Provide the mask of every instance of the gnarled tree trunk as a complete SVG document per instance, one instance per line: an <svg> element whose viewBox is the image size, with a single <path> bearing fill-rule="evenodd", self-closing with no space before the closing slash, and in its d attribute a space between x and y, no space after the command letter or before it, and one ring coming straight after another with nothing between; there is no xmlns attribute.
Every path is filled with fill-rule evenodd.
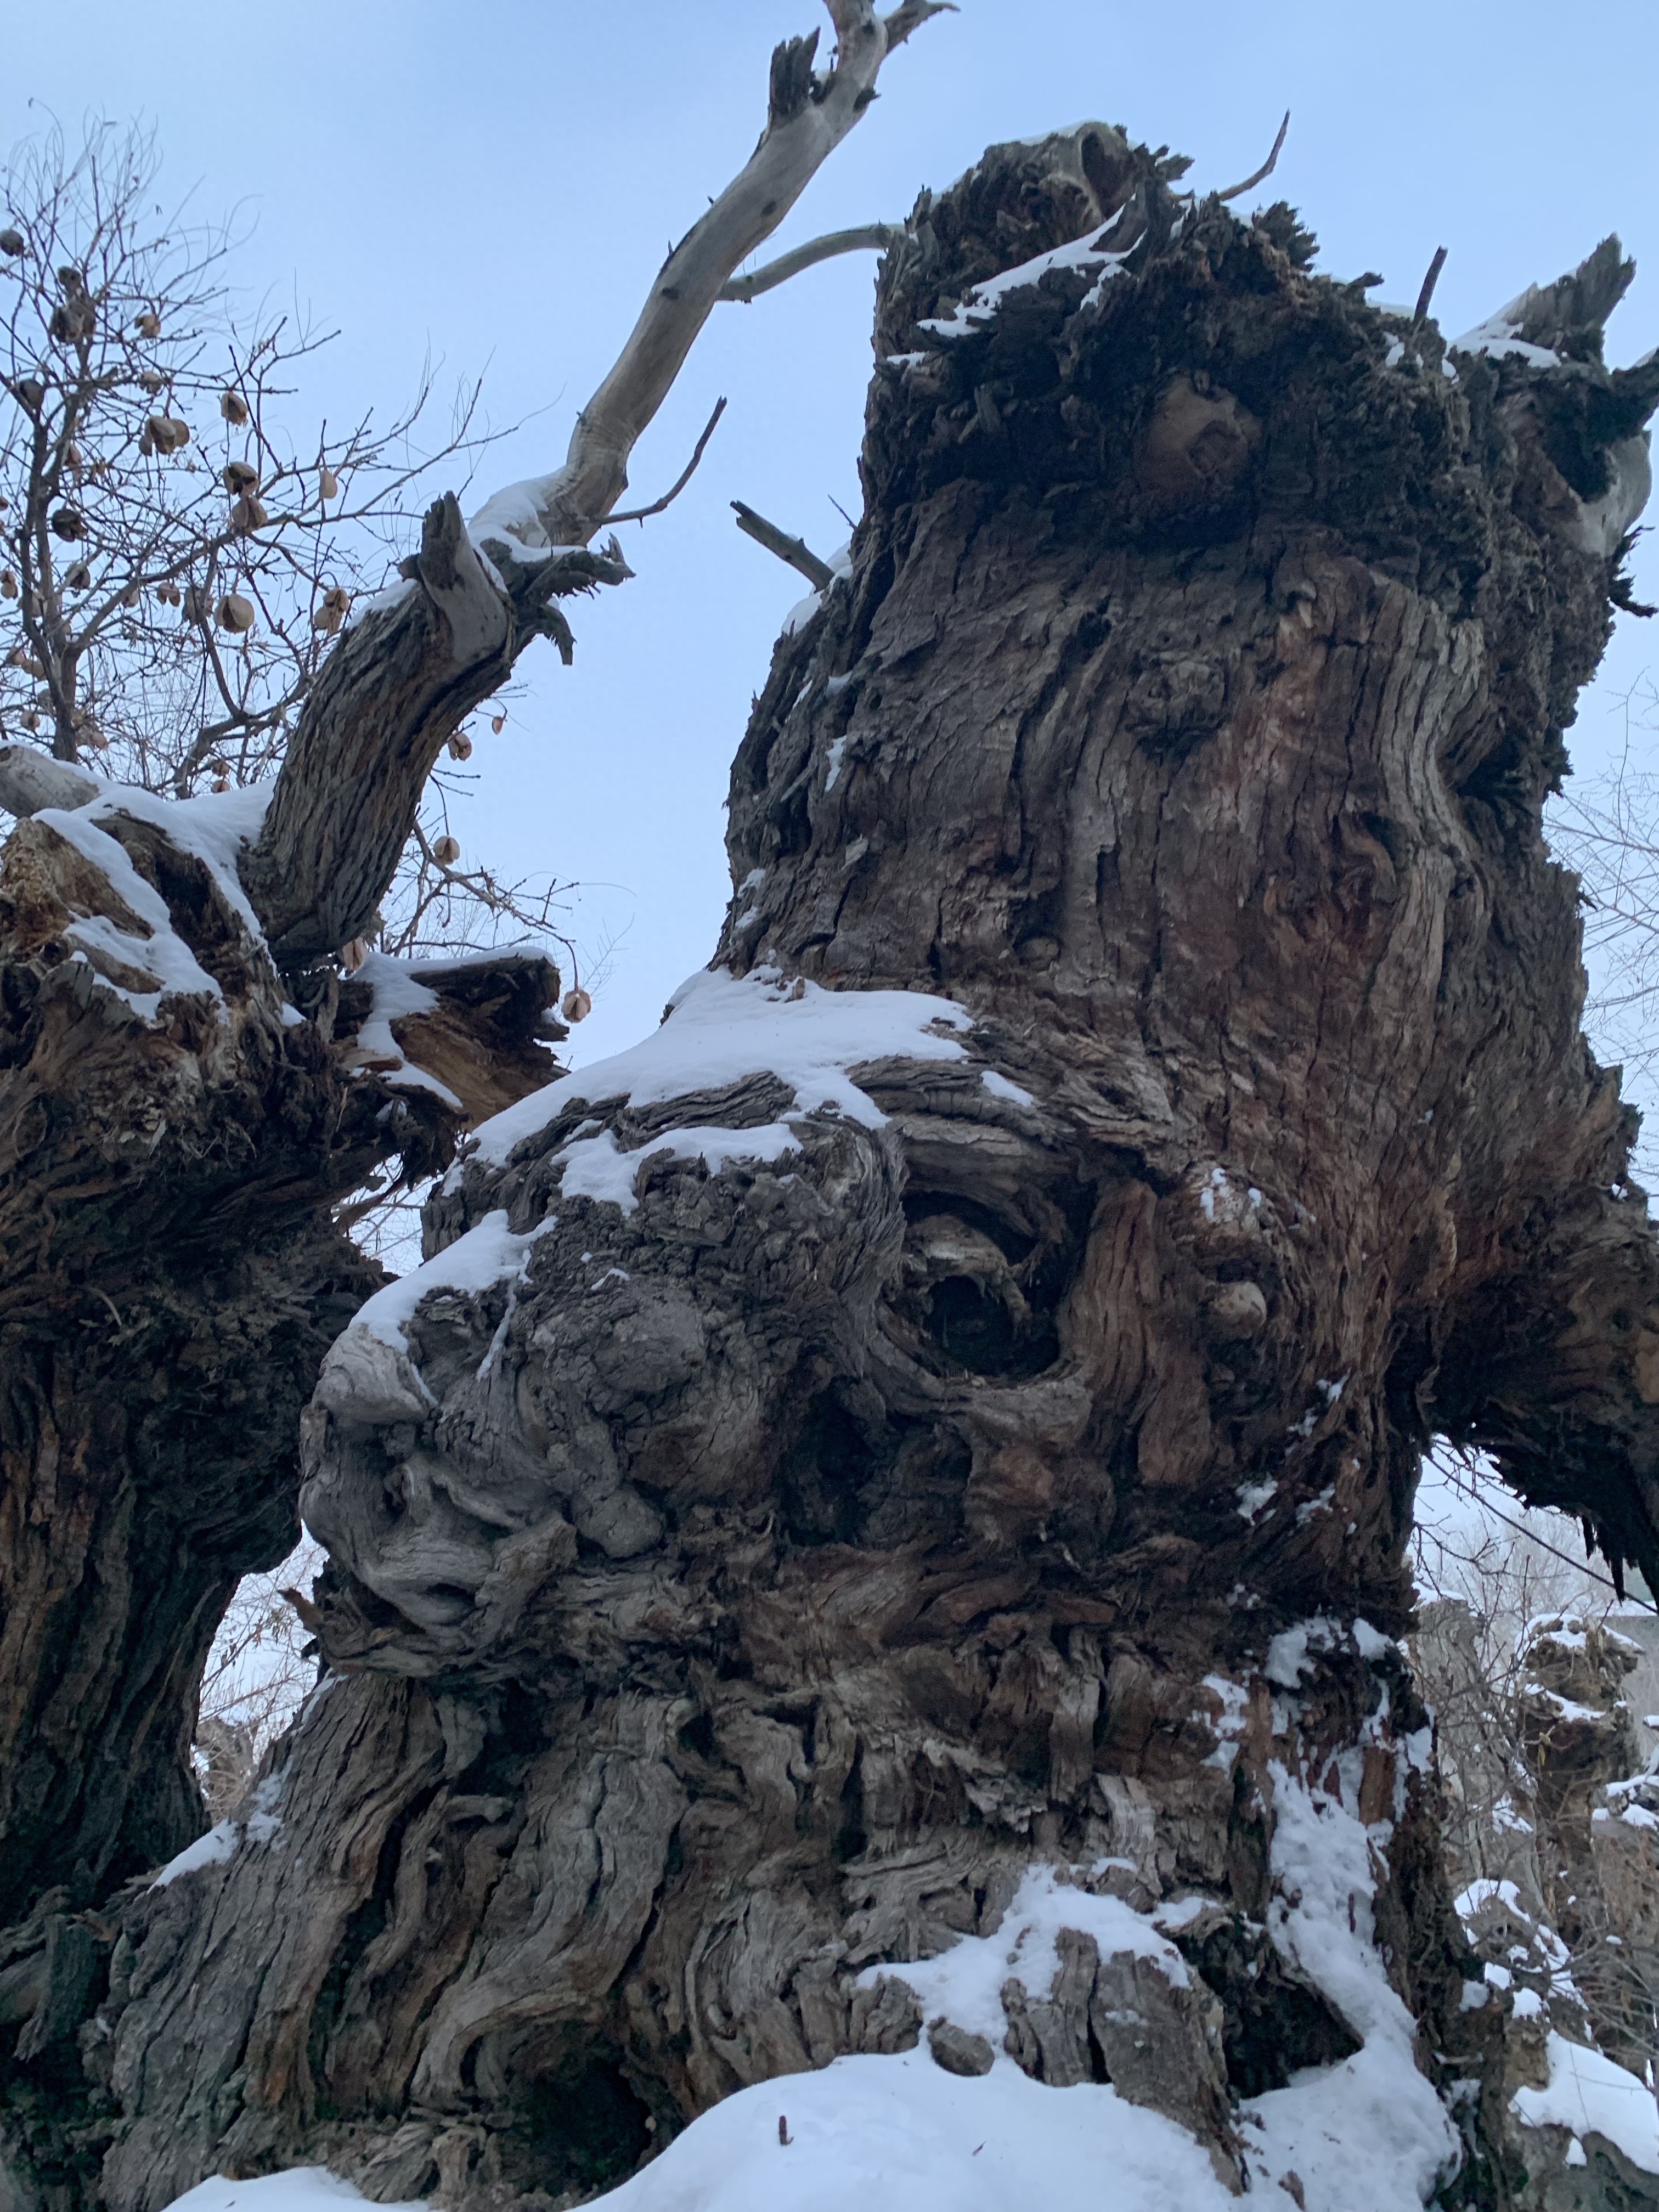
<svg viewBox="0 0 1659 2212"><path fill-rule="evenodd" d="M1468 1951L1449 1907L1422 1710L1396 1644L1411 1615L1404 1548L1420 1448L1438 1430L1485 1443L1522 1494L1584 1513L1612 1559L1659 1565L1659 1243L1625 1173L1630 1118L1583 1044L1574 884L1547 859L1539 818L1640 497L1659 368L1607 373L1599 330L1629 275L1613 249L1509 312L1530 354L1465 351L1319 277L1288 210L1247 222L1172 194L1176 170L1095 126L987 159L917 215L884 266L864 465L867 505L849 565L781 641L733 771L730 843L737 894L717 957L650 1043L488 1124L430 1209L428 1267L341 1337L307 1417L305 1511L333 1561L314 1595L328 1676L228 1838L235 1849L127 1907L88 2057L108 2100L107 2201L148 2212L205 2173L328 2156L375 2195L592 2185L738 2086L927 2035L942 2064L980 2065L972 2023L925 2013L897 1967L998 1927L1034 1865L1070 1869L1077 1930L1054 1987L1005 1986L1007 2048L1042 2081L1103 2080L1195 2132L1225 2187L1278 2180L1272 2096L1297 2068L1395 2058L1401 2188L1425 2191L1461 2160L1465 2202L1541 2202L1539 2158L1508 2130L1501 2022L1460 2007ZM1108 1903L1164 1926L1195 1971L1184 1984L1111 1944ZM1310 1834L1351 1855L1334 1905Z"/></svg>

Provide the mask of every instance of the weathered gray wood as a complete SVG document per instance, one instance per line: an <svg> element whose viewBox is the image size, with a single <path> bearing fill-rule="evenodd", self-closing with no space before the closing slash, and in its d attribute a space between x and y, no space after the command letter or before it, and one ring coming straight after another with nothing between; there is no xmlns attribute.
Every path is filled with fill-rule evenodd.
<svg viewBox="0 0 1659 2212"><path fill-rule="evenodd" d="M112 2205L149 2212L214 2164L329 2157L377 2194L562 2187L577 2179L580 2116L603 2108L611 2172L735 2086L932 2033L903 1983L856 1975L993 1929L1033 1859L1089 1868L1139 1911L1178 1889L1209 1900L1180 1939L1197 1975L1188 2000L1073 1942L1053 1992L1007 1987L1008 2049L1041 2080L1097 2078L1192 2126L1237 2179L1237 2099L1354 2051L1358 2031L1267 1937L1276 1777L1348 1775L1359 1819L1392 1824L1377 1872L1376 1936L1436 2080L1480 2079L1469 2201L1498 2202L1506 2112L1501 2022L1465 2013L1433 1792L1413 1762L1426 1717L1392 1639L1412 1617L1404 1548L1421 1444L1438 1428L1487 1445L1522 1492L1585 1512L1610 1556L1659 1570L1659 1247L1625 1175L1630 1120L1583 1045L1574 885L1548 861L1539 824L1574 698L1604 641L1614 559L1584 522L1659 394L1659 374L1468 355L1443 374L1438 338L1307 272L1294 224L1175 204L1169 164L1094 126L992 154L951 193L924 198L884 270L852 570L778 650L732 774L726 963L836 988L948 993L975 1021L959 1065L888 1057L856 1072L884 1123L808 1112L786 1158L725 1166L653 1155L632 1212L562 1192L563 1146L597 1124L628 1152L677 1127L759 1127L790 1103L768 1076L647 1105L575 1098L500 1166L465 1164L428 1216L434 1248L501 1210L527 1246L520 1279L425 1298L402 1353L344 1339L306 1417L306 1510L333 1555L314 1600L331 1680L266 1778L284 1833L128 1911L98 2039L118 2120L105 2177ZM977 283L1095 227L1124 266L1051 270L963 337L929 332ZM1267 1638L1316 1613L1336 1625L1295 1698L1266 1676ZM978 2065L981 2053L945 2033L939 2063Z"/></svg>

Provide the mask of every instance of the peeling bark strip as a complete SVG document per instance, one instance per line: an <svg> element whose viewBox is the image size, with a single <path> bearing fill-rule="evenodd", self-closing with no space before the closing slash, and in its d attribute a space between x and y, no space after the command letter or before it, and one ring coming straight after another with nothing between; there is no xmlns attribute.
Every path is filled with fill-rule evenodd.
<svg viewBox="0 0 1659 2212"><path fill-rule="evenodd" d="M1659 1572L1659 1245L1626 1171L1631 1117L1584 1047L1573 883L1547 860L1539 823L1641 498L1659 362L1607 372L1599 325L1629 279L1614 243L1458 347L1306 269L1313 243L1283 205L1249 222L1171 192L1180 168L1098 125L988 155L949 193L925 196L884 268L852 568L778 648L732 775L727 968L683 995L655 1040L487 1126L428 1214L432 1262L336 1345L306 1420L306 1511L332 1554L314 1599L331 1680L279 1752L230 1855L128 1909L89 2051L115 2113L102 2185L118 2212L151 2212L204 2172L328 2158L376 2197L593 2188L738 2084L916 2043L969 2075L1005 2051L1042 2081L1100 2081L1196 2132L1224 2186L1304 2186L1274 2092L1299 2069L1352 2063L1397 2131L1399 2191L1426 2195L1458 2155L1451 2085L1468 2081L1460 2202L1544 2203L1554 2154L1511 2131L1503 2021L1460 2004L1468 1949L1449 1909L1423 1710L1395 1642L1411 1618L1404 1545L1421 1445L1438 1429L1489 1447L1522 1494L1583 1512L1611 1558ZM994 2021L951 2016L950 1946L1058 1916L1053 1975L1009 1972ZM732 1014L717 1053L696 1027L714 993Z"/></svg>

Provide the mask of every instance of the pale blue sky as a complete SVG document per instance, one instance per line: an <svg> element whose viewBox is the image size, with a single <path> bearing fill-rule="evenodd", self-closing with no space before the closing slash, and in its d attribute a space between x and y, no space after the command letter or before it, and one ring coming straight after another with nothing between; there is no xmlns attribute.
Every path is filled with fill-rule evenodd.
<svg viewBox="0 0 1659 2212"><path fill-rule="evenodd" d="M813 0L728 0L722 7L515 0L178 0L163 14L84 0L69 24L58 9L10 10L0 140L36 128L41 102L73 131L88 111L156 124L171 194L194 185L204 213L240 203L253 228L238 269L250 291L297 295L344 336L305 386L310 412L401 400L430 348L449 377L483 370L497 422L547 410L486 463L483 489L557 461L574 414L622 342L664 252L746 156L761 123L771 44L815 22ZM1318 233L1327 271L1383 270L1383 297L1410 301L1437 244L1450 249L1436 300L1443 328L1459 331L1618 229L1644 269L1612 331L1611 357L1629 361L1659 343L1659 8L1410 0L1389 9L1109 8L1093 0L963 0L888 64L879 101L815 183L777 244L852 222L902 216L921 185L948 183L989 143L1097 116L1194 155L1197 185L1231 183L1259 162L1287 105L1292 129L1275 183ZM538 647L504 734L479 739L480 793L455 823L468 848L517 872L547 867L582 882L577 936L626 931L579 1058L617 1048L653 1023L671 988L708 955L726 893L721 808L728 763L797 580L735 532L726 502L740 496L826 551L847 534L830 498L854 510L873 259L823 267L750 307L722 310L635 459L634 488L645 500L672 479L718 392L732 403L699 477L672 513L627 540L637 580L574 612L578 664L569 674ZM1627 620L1573 742L1586 762L1606 748L1611 696L1659 654ZM1638 562L1647 598L1659 598L1659 558Z"/></svg>

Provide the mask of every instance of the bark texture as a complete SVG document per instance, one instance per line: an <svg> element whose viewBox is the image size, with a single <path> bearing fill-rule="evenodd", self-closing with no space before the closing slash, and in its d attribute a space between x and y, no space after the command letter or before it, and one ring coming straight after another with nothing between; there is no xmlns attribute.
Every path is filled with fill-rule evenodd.
<svg viewBox="0 0 1659 2212"><path fill-rule="evenodd" d="M917 2039L926 2024L906 1983L864 1972L996 1928L1026 1868L1051 1862L1149 1911L1176 1892L1199 1899L1177 1938L1198 1972L1187 1993L1079 1935L1051 1990L1006 1985L1007 2049L1042 2081L1101 2080L1194 2129L1231 2187L1260 2181L1249 2103L1300 2067L1343 2061L1367 2033L1297 1952L1277 1829L1305 1801L1365 1824L1374 1856L1347 1909L1418 2023L1419 2064L1463 2116L1462 2202L1515 2202L1489 2027L1458 2008L1469 1949L1450 1910L1418 1696L1395 1644L1411 1620L1404 1546L1421 1444L1438 1429L1486 1443L1522 1492L1583 1512L1611 1558L1659 1570L1659 1243L1625 1172L1630 1118L1583 1043L1574 884L1547 860L1539 821L1640 496L1659 367L1606 372L1599 325L1628 277L1614 250L1525 305L1526 336L1560 361L1463 355L1306 268L1310 242L1282 206L1249 223L1172 192L1178 169L1095 127L988 155L885 260L852 567L779 647L732 781L732 908L718 957L787 1008L807 986L938 994L972 1016L959 1058L888 1053L853 1071L878 1117L827 1111L762 1065L714 1091L556 1097L506 1155L465 1158L428 1213L432 1253L504 1215L515 1260L482 1290L432 1276L400 1349L355 1329L331 1353L306 1423L304 1510L333 1560L313 1596L329 1676L243 1813L234 1853L128 1907L86 2051L107 2103L101 2188L119 2212L149 2212L204 2173L327 2156L378 2197L590 2189L738 2085ZM575 1144L641 1153L631 1210L567 1183ZM1102 246L1036 269L975 320L970 288L1073 240ZM985 2053L941 2019L939 2062L971 2072ZM724 1132L714 1172L671 1131ZM737 1139L791 1118L791 1149Z"/></svg>

